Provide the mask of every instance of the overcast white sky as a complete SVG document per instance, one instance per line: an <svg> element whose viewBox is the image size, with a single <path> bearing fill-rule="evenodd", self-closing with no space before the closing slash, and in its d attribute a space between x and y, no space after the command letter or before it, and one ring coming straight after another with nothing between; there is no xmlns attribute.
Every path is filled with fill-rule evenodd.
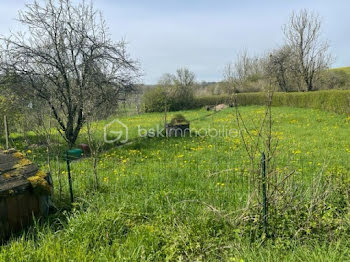
<svg viewBox="0 0 350 262"><path fill-rule="evenodd" d="M140 61L144 74L143 79L145 83L155 83L163 73L171 73L180 67L187 67L196 73L197 80L218 81L222 79L223 66L234 59L238 51L245 49L253 55L263 54L276 47L283 42L282 25L286 23L291 12L304 8L318 12L324 20L323 29L324 37L330 41L331 51L337 59L332 67L350 66L350 0L335 0L331 1L317 0L271 0L267 1L255 0L159 0L94 0L95 7L102 11L109 26L111 35L116 41L123 37L129 42L129 51L132 56ZM25 4L29 0L1 0L0 17L0 34L5 35L12 29L16 29L16 20L18 10L23 9Z"/></svg>

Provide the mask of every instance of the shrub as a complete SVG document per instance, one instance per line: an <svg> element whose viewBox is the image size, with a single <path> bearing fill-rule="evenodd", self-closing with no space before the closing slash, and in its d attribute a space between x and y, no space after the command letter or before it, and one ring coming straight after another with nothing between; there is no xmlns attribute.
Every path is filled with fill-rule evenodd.
<svg viewBox="0 0 350 262"><path fill-rule="evenodd" d="M6 96L0 96L0 135L1 137L4 133L4 129L3 131L4 124L3 119L4 121L4 115L8 116L7 117L8 122L11 123L8 127L10 132L15 131L13 130L19 129L19 126L21 122L24 118L24 112L27 108L18 102L20 101L13 96L4 97Z"/></svg>
<svg viewBox="0 0 350 262"><path fill-rule="evenodd" d="M274 95L272 103L273 106L283 106L307 108L318 109L343 114L350 114L350 90L328 90L326 91L302 92L285 93L277 92ZM240 106L256 105L265 105L267 97L266 93L261 92L257 93L243 93L237 94L237 101ZM214 105L222 103L228 104L233 103L233 96L227 95L222 95L218 96L196 97L194 103L197 108L209 105Z"/></svg>
<svg viewBox="0 0 350 262"><path fill-rule="evenodd" d="M193 103L196 108L205 107L203 106L212 105L224 104L228 104L232 103L233 99L233 96L231 95L213 95L209 96L205 96L197 97L194 99L194 103Z"/></svg>
<svg viewBox="0 0 350 262"><path fill-rule="evenodd" d="M185 90L185 88L176 86L162 87L160 86L147 90L143 97L143 106L145 112L160 112L164 111L166 105L168 111L177 111L182 110L191 109L195 107L193 101L194 101L193 94L192 90Z"/></svg>
<svg viewBox="0 0 350 262"><path fill-rule="evenodd" d="M189 123L187 119L186 121L186 118L181 114L176 114L172 119L171 121L171 125L178 125L187 124Z"/></svg>
<svg viewBox="0 0 350 262"><path fill-rule="evenodd" d="M347 71L339 69L334 69L332 70L328 70L323 73L321 78L319 82L320 88L325 90L326 89L349 89L350 87L350 75Z"/></svg>
<svg viewBox="0 0 350 262"><path fill-rule="evenodd" d="M161 87L155 87L157 88L148 89L150 90L146 91L144 95L143 94L142 102L144 109L145 112L160 112L164 111L166 103L167 102L166 95L163 88Z"/></svg>
<svg viewBox="0 0 350 262"><path fill-rule="evenodd" d="M274 95L272 103L273 106L283 106L318 109L343 114L350 114L350 90L323 90L325 91L303 92L290 92L292 93L276 92ZM209 105L228 104L232 104L234 99L232 95L212 95L210 96L204 96L196 97L188 101L186 99L186 104L180 104L175 101L179 100L169 100L168 109L172 111L195 108L200 108ZM161 88L155 88L148 91L144 96L144 102L145 112L159 112L164 111L165 102L166 100ZM267 97L265 92L258 92L254 93L241 93L237 94L237 101L240 106L258 105L265 105Z"/></svg>
<svg viewBox="0 0 350 262"><path fill-rule="evenodd" d="M176 74L164 74L159 81L157 87L149 90L145 93L143 101L144 107L145 112L159 112L164 111L166 105L168 111L175 111L189 109L193 108L194 86L196 85L195 80L195 74L186 68L181 68L176 71Z"/></svg>

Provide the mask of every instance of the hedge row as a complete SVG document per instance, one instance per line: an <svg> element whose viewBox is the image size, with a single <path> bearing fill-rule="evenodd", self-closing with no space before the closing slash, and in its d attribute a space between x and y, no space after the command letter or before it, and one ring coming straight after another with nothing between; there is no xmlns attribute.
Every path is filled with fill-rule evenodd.
<svg viewBox="0 0 350 262"><path fill-rule="evenodd" d="M284 93L276 92L273 97L272 104L274 106L285 106L318 109L343 114L350 114L350 90L329 90L325 91L303 92ZM250 105L266 105L267 97L265 93L239 93L237 97L238 104L243 106ZM233 102L232 96L224 95L218 96L196 97L193 105L198 108L208 105L215 105L223 103L228 104Z"/></svg>

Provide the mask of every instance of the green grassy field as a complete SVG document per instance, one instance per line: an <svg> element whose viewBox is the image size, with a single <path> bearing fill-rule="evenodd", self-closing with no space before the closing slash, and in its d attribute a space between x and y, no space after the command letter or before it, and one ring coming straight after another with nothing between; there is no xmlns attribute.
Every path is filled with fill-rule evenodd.
<svg viewBox="0 0 350 262"><path fill-rule="evenodd" d="M350 74L350 67L341 67L339 68L335 68L330 70L337 71L342 71L348 73L346 74Z"/></svg>
<svg viewBox="0 0 350 262"><path fill-rule="evenodd" d="M87 158L72 162L73 183L76 200L72 208L68 207L68 192L64 162L60 160L60 174L55 161L52 166L55 183L55 202L61 211L38 223L19 236L15 236L1 248L0 261L197 261L344 261L350 258L350 249L347 236L350 213L342 210L338 200L323 203L321 218L304 222L302 213L289 217L293 213L279 214L282 222L271 222L270 227L282 227L275 232L298 229L295 225L287 226L286 221L302 220L306 228L304 233L281 233L270 240L259 234L259 220L236 221L254 186L249 177L249 160L239 136L194 136L183 138L138 138L138 125L149 129L163 123L163 115L155 113L120 118L129 128L129 139L131 143L122 147L110 148L101 154L98 166L101 187L97 192L94 188L91 159ZM349 185L350 155L350 143L349 139L350 117L315 110L280 107L272 109L274 138L279 141L275 161L277 175L282 175L294 170L293 180L302 187L314 187L313 180L322 175L341 176L343 186ZM237 128L234 110L229 108L211 115L205 110L198 110L181 112L191 123L191 129L212 128L229 130ZM44 150L39 146L28 150L24 145L21 137L13 136L15 145L27 153L27 157L36 161L46 168ZM254 129L264 113L264 107L249 106L241 109L250 130ZM63 197L59 200L57 182L60 175L63 182ZM102 130L107 121L100 121L96 136L102 139ZM294 205L307 203L311 193ZM84 143L84 133L80 141Z"/></svg>

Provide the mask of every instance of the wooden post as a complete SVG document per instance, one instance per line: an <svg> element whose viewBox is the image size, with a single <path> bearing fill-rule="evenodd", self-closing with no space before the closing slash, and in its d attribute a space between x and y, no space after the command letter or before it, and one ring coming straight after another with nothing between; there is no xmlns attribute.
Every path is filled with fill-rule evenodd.
<svg viewBox="0 0 350 262"><path fill-rule="evenodd" d="M4 116L4 125L5 135L6 145L6 149L9 149L9 134L8 129L7 118L5 114Z"/></svg>

